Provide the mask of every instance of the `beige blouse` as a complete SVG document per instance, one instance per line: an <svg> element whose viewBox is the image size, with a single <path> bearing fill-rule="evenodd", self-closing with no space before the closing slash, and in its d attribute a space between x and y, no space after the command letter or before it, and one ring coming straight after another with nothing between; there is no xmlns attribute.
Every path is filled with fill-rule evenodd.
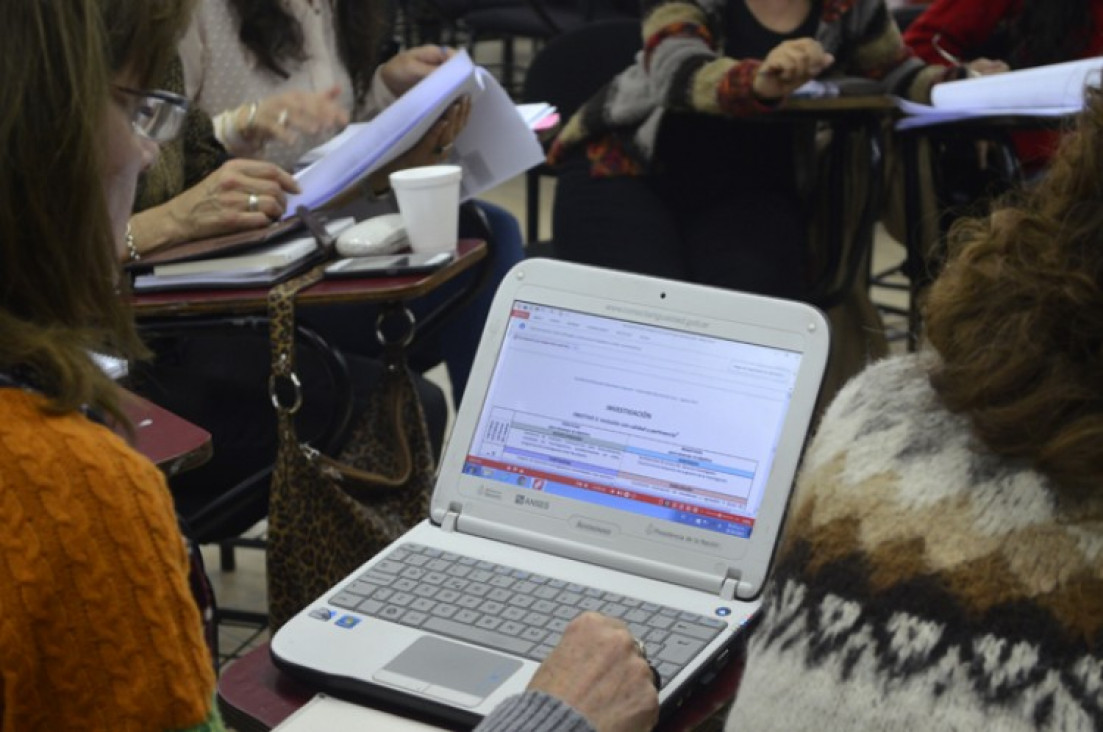
<svg viewBox="0 0 1103 732"><path fill-rule="evenodd" d="M280 0L302 27L306 60L299 64L289 64L286 69L291 76L284 78L263 67L239 40L237 19L226 0L201 0L188 30L179 47L188 96L214 119L216 135L232 153L271 160L290 170L304 152L322 143L325 139L303 137L294 145L271 142L261 149L252 149L238 135L232 116L238 107L293 88L321 92L336 84L341 88L340 101L355 122L369 119L395 100L395 96L384 84L377 69L364 105L354 110L351 78L338 55L332 3L328 0Z"/></svg>

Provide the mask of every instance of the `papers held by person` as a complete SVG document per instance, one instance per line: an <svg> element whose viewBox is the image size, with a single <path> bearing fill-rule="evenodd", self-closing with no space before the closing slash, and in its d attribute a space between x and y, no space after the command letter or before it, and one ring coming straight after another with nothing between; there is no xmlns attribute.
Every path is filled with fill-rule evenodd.
<svg viewBox="0 0 1103 732"><path fill-rule="evenodd" d="M330 141L307 153L300 162L307 165L295 174L303 193L288 198L288 217L300 206L318 208L361 178L380 168L414 146L453 102L463 96L471 98L472 106L467 125L455 140L450 162L463 167L462 200L466 200L542 162L544 154L535 134L505 92L489 73L475 65L467 54L461 51L437 68L370 121L351 125Z"/></svg>

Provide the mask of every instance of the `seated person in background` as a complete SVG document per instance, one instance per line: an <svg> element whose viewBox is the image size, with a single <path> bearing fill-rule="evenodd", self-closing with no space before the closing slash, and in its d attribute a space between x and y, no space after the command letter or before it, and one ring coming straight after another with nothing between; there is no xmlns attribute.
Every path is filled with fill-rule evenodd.
<svg viewBox="0 0 1103 732"><path fill-rule="evenodd" d="M131 259L166 245L263 227L282 218L286 211L287 196L300 190L293 176L278 164L251 157L231 159L220 140L215 135L211 120L203 110L193 104L188 110L181 137L164 147L155 165L143 176L130 225L127 256ZM413 148L370 176L366 184L370 189L385 185L390 171L435 163L439 157L437 150L451 140L465 124L467 108L463 104L453 107ZM182 66L178 59L171 64L162 84L163 89L183 95L185 90Z"/></svg>
<svg viewBox="0 0 1103 732"><path fill-rule="evenodd" d="M1048 174L1019 200L997 205L988 219L961 220L951 233L951 261L931 289L926 308L928 348L878 363L848 385L829 408L805 457L764 603L762 623L749 641L747 666L727 729L998 730L1092 730L1103 726L1103 338L1103 116L1103 92L1092 88L1078 128L1060 148Z"/></svg>
<svg viewBox="0 0 1103 732"><path fill-rule="evenodd" d="M212 116L216 134L232 153L274 161L290 171L304 152L331 137L350 121L368 121L446 60L453 52L436 46L419 46L387 57L385 3L362 0L200 0L193 23L180 46L189 97ZM492 277L478 298L468 304L441 335L440 355L445 359L456 405L461 399L496 284L524 254L519 224L508 211L480 200L475 205L482 222L461 223L461 235L482 238L481 231L488 227L494 239ZM318 311L301 310L306 322L350 353L375 354L373 315L365 315L363 307L349 306ZM444 118L437 131L441 140L418 165L448 162L453 141L463 124ZM388 210L395 210L385 172L370 179L369 190L386 198Z"/></svg>
<svg viewBox="0 0 1103 732"><path fill-rule="evenodd" d="M264 227L282 217L286 209L287 195L300 192L292 175L273 163L253 159L231 158L215 136L209 117L195 105L190 105L180 137L162 147L157 162L143 175L129 225L127 258L132 259L166 245ZM183 95L184 91L183 69L178 59L174 59L159 87ZM257 194L257 210L250 210L249 193Z"/></svg>
<svg viewBox="0 0 1103 732"><path fill-rule="evenodd" d="M988 58L1006 62L1006 67L1015 70L1103 55L1103 0L935 0L908 27L904 35L905 43L927 63L948 65ZM1037 172L1046 164L1057 144L1058 133L1045 131L1021 131L1014 134L1016 153L1026 172L1032 174Z"/></svg>
<svg viewBox="0 0 1103 732"><path fill-rule="evenodd" d="M649 3L642 29L644 48L637 61L590 100L568 122L550 152L550 162L561 167L552 218L556 252L569 260L749 291L796 298L805 291L804 273L808 219L797 185L797 166L812 164L795 156L808 125L770 124L769 116L791 91L827 71L882 80L888 92L925 101L932 83L959 75L959 71L926 66L907 51L882 0L699 0Z"/></svg>
<svg viewBox="0 0 1103 732"><path fill-rule="evenodd" d="M144 396L210 431L215 449L212 458L202 466L172 477L171 484L179 513L187 519L221 495L273 464L276 451L276 423L267 387L271 356L267 332L236 328L226 332L215 329L191 329L176 337L151 340L156 357L131 368L131 386ZM286 195L299 190L293 177L273 162L239 158L230 159L215 137L207 114L192 104L178 138L162 146L156 162L141 176L127 238L128 248L136 248L138 258L148 247L262 227L282 217L286 207ZM296 364L304 390L304 407L296 416L298 433L313 444L326 431L336 398L319 355L309 348L299 348ZM353 400L352 415L361 415L380 376L381 365L373 358L346 355ZM423 378L414 377L434 448L439 453L447 423L448 405L442 391ZM432 131L409 152L394 161L397 166L423 163L440 142L438 130ZM177 58L163 79L164 87L173 92L183 92L182 68ZM248 193L260 192L258 211L248 211ZM436 363L439 346L430 342L427 360ZM454 124L463 123L459 107L449 114ZM243 519L242 532L258 517ZM124 255L133 260L134 251Z"/></svg>
<svg viewBox="0 0 1103 732"><path fill-rule="evenodd" d="M188 20L189 0L67 0L63 2L8 2L0 4L0 45L16 60L0 66L0 147L7 163L0 169L0 425L0 498L5 525L0 537L0 730L223 730L214 701L215 677L200 631L200 618L187 586L187 557L161 473L102 423L125 423L116 387L89 358L90 348L133 358L144 354L124 298L118 297L119 265L138 174L156 156L156 144L176 131L150 124L137 105L161 103L145 89L159 76ZM644 731L657 720L657 696L647 664L622 622L589 613L575 620L522 695L509 699L481 724L480 730Z"/></svg>

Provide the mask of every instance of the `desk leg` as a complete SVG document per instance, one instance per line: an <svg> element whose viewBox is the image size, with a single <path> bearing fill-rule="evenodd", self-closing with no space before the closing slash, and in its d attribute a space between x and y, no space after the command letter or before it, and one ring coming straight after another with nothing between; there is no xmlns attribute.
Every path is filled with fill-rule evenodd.
<svg viewBox="0 0 1103 732"><path fill-rule="evenodd" d="M921 136L913 131L902 134L902 143L904 159L905 209L905 237L906 257L903 270L909 281L908 326L908 351L915 351L918 346L921 328L919 299L928 282L924 252L924 234L920 165L924 163L921 158Z"/></svg>

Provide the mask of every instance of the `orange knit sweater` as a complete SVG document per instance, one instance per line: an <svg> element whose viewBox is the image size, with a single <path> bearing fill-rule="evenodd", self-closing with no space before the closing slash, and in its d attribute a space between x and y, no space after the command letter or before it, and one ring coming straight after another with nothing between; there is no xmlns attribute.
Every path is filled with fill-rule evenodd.
<svg viewBox="0 0 1103 732"><path fill-rule="evenodd" d="M188 588L186 552L175 520L172 501L160 472L111 431L77 414L54 416L43 413L41 397L13 388L0 389L0 730L143 730L222 729L213 707L214 676L202 638L199 614Z"/></svg>

